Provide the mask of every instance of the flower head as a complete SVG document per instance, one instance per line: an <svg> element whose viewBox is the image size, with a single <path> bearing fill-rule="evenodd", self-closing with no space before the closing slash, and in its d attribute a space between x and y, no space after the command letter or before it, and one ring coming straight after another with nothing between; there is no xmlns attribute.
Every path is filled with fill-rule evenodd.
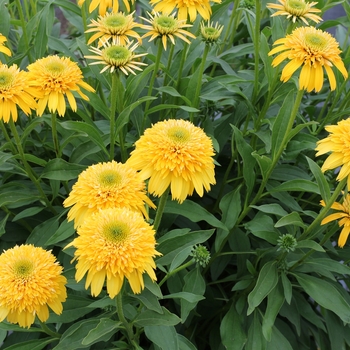
<svg viewBox="0 0 350 350"><path fill-rule="evenodd" d="M321 13L321 10L312 7L318 3L316 2L308 2L304 0L278 0L281 5L272 3L268 3L267 7L271 9L275 9L279 10L270 16L272 17L282 15L287 16L287 19L292 19L293 23L297 21L303 21L308 26L307 18L313 21L318 24L323 19L314 13Z"/></svg>
<svg viewBox="0 0 350 350"><path fill-rule="evenodd" d="M298 243L296 239L293 235L289 234L283 234L282 236L278 238L277 243L277 245L280 247L276 250L278 251L281 250L284 252L293 252L295 249Z"/></svg>
<svg viewBox="0 0 350 350"><path fill-rule="evenodd" d="M339 227L344 226L342 230L338 239L338 247L343 248L346 242L350 232L350 194L347 194L344 198L342 204L335 202L332 204L331 208L337 210L338 212L329 215L322 220L321 225L323 225L335 220L342 219L338 221ZM325 203L322 199L321 204L323 206L325 206Z"/></svg>
<svg viewBox="0 0 350 350"><path fill-rule="evenodd" d="M108 41L109 39L113 38L118 45L126 45L129 41L128 36L132 37L138 40L139 43L141 43L141 38L139 34L132 29L136 27L140 27L143 25L134 22L133 17L133 13L126 15L121 12L111 13L107 13L103 16L99 16L98 21L92 19L88 27L92 27L86 31L86 33L93 32L97 32L89 39L88 44L90 44L97 39L100 38L98 45L100 47L104 41Z"/></svg>
<svg viewBox="0 0 350 350"><path fill-rule="evenodd" d="M339 55L341 52L335 39L328 33L313 27L301 27L296 29L289 35L284 38L275 41L274 45L280 45L269 51L269 56L282 51L272 62L272 66L276 68L285 58L291 61L282 69L281 81L285 82L289 80L295 71L302 66L299 78L299 89L305 89L309 92L315 89L316 92L320 91L323 85L324 77L324 68L328 75L330 83L331 90L336 89L336 81L334 73L332 69L333 65L341 72L345 79L348 77L348 73Z"/></svg>
<svg viewBox="0 0 350 350"><path fill-rule="evenodd" d="M7 316L7 320L12 323L17 323L22 327L30 327L34 322L36 314L43 323L49 318L49 307L57 314L61 314L62 310L62 304L66 299L66 290L65 285L67 281L65 277L61 275L62 271L62 267L56 262L56 258L51 252L32 245L21 245L5 251L0 255L0 321L3 321Z"/></svg>
<svg viewBox="0 0 350 350"><path fill-rule="evenodd" d="M144 179L150 178L148 186L149 192L160 197L167 189L170 186L173 199L177 199L180 203L184 201L188 195L192 195L194 188L200 196L203 196L203 186L207 192L210 190L210 185L215 184L214 161L212 157L214 153L211 139L207 136L201 128L194 126L191 122L183 120L167 120L155 124L150 128L146 129L144 133L141 137L135 144L135 149L132 153L126 164L140 171L140 175Z"/></svg>
<svg viewBox="0 0 350 350"><path fill-rule="evenodd" d="M35 88L38 101L37 115L41 116L44 112L47 105L50 112L55 112L57 111L60 116L64 116L66 109L65 95L73 111L77 111L77 106L75 98L72 92L75 91L85 100L89 100L88 98L79 88L83 88L88 91L93 92L95 91L90 85L83 81L83 76L81 71L77 64L66 57L60 57L56 55L39 59L27 67L29 72L28 77L30 86Z"/></svg>
<svg viewBox="0 0 350 350"><path fill-rule="evenodd" d="M128 165L113 161L105 163L100 163L90 166L80 174L77 181L73 186L68 198L63 203L64 207L73 206L68 213L68 221L74 220L75 227L82 225L85 219L93 213L101 209L126 207L131 210L139 212L148 217L144 204L148 204L150 207L155 208L153 202L147 197L145 189L145 184L137 172Z"/></svg>
<svg viewBox="0 0 350 350"><path fill-rule="evenodd" d="M14 121L18 119L17 105L21 108L26 115L30 114L31 109L36 109L37 105L32 95L36 93L28 85L28 73L21 71L15 64L9 67L6 65L0 65L0 118L5 122L9 122L10 118Z"/></svg>
<svg viewBox="0 0 350 350"><path fill-rule="evenodd" d="M7 38L3 35L0 32L0 52L1 52L7 55L7 56L11 56L12 54L10 50L5 46L4 47L4 42L8 41L7 40Z"/></svg>
<svg viewBox="0 0 350 350"><path fill-rule="evenodd" d="M255 0L240 0L239 7L240 8L245 9L249 9L251 10L255 8Z"/></svg>
<svg viewBox="0 0 350 350"><path fill-rule="evenodd" d="M214 26L214 23L209 21L207 25L203 22L202 21L200 27L201 31L201 35L203 39L206 43L211 44L217 42L219 38L224 27L223 25L219 25L218 21Z"/></svg>
<svg viewBox="0 0 350 350"><path fill-rule="evenodd" d="M318 156L331 152L331 153L322 165L321 169L323 172L340 167L341 167L336 180L340 181L346 178L348 183L348 188L350 188L350 121L350 117L349 119L343 120L339 122L335 125L326 126L325 128L330 134L325 138L317 142L316 152L317 150L316 156Z"/></svg>
<svg viewBox="0 0 350 350"><path fill-rule="evenodd" d="M109 69L111 73L119 69L126 75L130 73L136 75L135 70L143 71L139 66L145 66L146 64L138 61L137 58L147 55L147 53L139 54L135 54L134 51L138 46L138 44L133 44L133 42L129 42L126 46L119 45L115 39L111 42L103 42L103 48L101 49L91 47L90 51L96 54L96 56L84 56L89 59L96 60L95 62L90 63L90 65L101 64L106 65L101 71L101 73Z"/></svg>
<svg viewBox="0 0 350 350"><path fill-rule="evenodd" d="M167 39L171 39L170 40L174 46L175 44L175 38L173 37L178 37L188 43L191 42L185 37L186 35L192 38L196 38L193 34L183 29L183 28L192 27L192 25L186 24L186 20L179 20L175 18L175 14L171 15L155 13L153 15L148 12L148 14L151 18L151 20L141 17L142 19L151 24L152 25L143 25L142 28L150 31L141 37L143 38L151 36L150 41L151 41L158 37L161 37L164 49L166 50L167 44Z"/></svg>
<svg viewBox="0 0 350 350"><path fill-rule="evenodd" d="M78 260L76 267L76 280L80 281L87 272L85 288L88 288L91 284L91 294L95 296L99 295L104 284L105 279L107 278L107 292L112 299L118 294L123 284L124 278L127 278L134 293L140 293L144 287L144 283L142 275L145 271L154 282L156 278L154 271L155 267L153 257L160 255L155 249L155 232L151 226L143 220L142 216L125 208L118 208L114 209L106 209L98 211L87 218L83 225L78 228L78 237L66 247L73 246L77 248L75 252L75 259Z"/></svg>
<svg viewBox="0 0 350 350"><path fill-rule="evenodd" d="M155 3L154 11L163 13L168 14L172 13L175 8L178 9L178 19L187 21L187 17L190 16L190 22L196 21L197 13L205 20L209 20L210 16L212 12L210 4L210 0L151 0L150 2L153 6ZM213 2L220 3L222 0L213 0Z"/></svg>
<svg viewBox="0 0 350 350"><path fill-rule="evenodd" d="M206 247L202 245L199 245L201 244L193 246L193 247L190 254L193 258L196 263L203 267L206 267L208 264L210 260L210 253Z"/></svg>
<svg viewBox="0 0 350 350"><path fill-rule="evenodd" d="M112 9L113 12L118 12L119 8L119 1L117 0L92 0L90 3L89 7L89 11L90 13L94 11L98 6L99 10L99 15L100 15L104 16L108 9ZM124 4L127 11L128 12L130 12L130 5L128 0L123 0L123 4ZM78 0L78 6L82 6L85 1L86 0ZM132 4L134 1L132 0Z"/></svg>

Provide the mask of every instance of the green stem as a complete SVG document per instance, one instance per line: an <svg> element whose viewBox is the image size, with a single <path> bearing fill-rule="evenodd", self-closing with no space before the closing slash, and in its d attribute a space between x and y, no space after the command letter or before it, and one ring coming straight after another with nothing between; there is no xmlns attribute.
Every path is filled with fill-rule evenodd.
<svg viewBox="0 0 350 350"><path fill-rule="evenodd" d="M161 287L169 278L177 273L182 270L194 264L195 263L194 259L191 259L191 260L175 269L168 273L159 283L159 287Z"/></svg>
<svg viewBox="0 0 350 350"><path fill-rule="evenodd" d="M158 46L155 63L154 62L154 67L150 81L148 91L148 96L152 96L153 89L156 77L157 76L160 64L163 48L162 40L158 40ZM145 107L144 114L141 131L143 133L145 127L147 115L148 110L152 100L148 100Z"/></svg>
<svg viewBox="0 0 350 350"><path fill-rule="evenodd" d="M153 226L154 229L157 233L157 231L159 227L164 210L168 197L168 196L170 188L169 186L166 191L161 195L156 212L156 214Z"/></svg>
<svg viewBox="0 0 350 350"><path fill-rule="evenodd" d="M39 319L39 322L42 329L45 333L53 338L61 339L59 338L61 338L61 334L53 331L43 322Z"/></svg>
<svg viewBox="0 0 350 350"><path fill-rule="evenodd" d="M261 0L256 0L256 4L255 5L256 9L255 14L256 18L255 23L254 46L254 62L255 66L254 73L255 73L253 93L253 103L255 103L257 99L259 90L259 62L260 56L259 58L260 50L260 29L261 7Z"/></svg>
<svg viewBox="0 0 350 350"><path fill-rule="evenodd" d="M181 60L180 62L179 71L177 77L176 90L179 91L180 91L181 82L183 69L184 68L184 64L186 60L187 53L189 46L189 44L185 42L184 45L182 52Z"/></svg>
<svg viewBox="0 0 350 350"><path fill-rule="evenodd" d="M127 336L130 343L135 348L136 348L135 345L134 335L133 331L132 326L126 319L124 315L123 309L122 296L122 291L121 291L117 294L116 299L116 303L117 311L119 318L119 319L122 323L127 333Z"/></svg>
<svg viewBox="0 0 350 350"><path fill-rule="evenodd" d="M12 154L15 155L18 153L15 146L14 146L12 141L3 122L3 120L2 119L0 123L1 129L2 131L8 144L10 149L11 149Z"/></svg>
<svg viewBox="0 0 350 350"><path fill-rule="evenodd" d="M61 158L62 154L60 148L58 140L57 127L57 118L56 113L52 113L51 117L52 125L51 124L53 142L56 155L57 158Z"/></svg>
<svg viewBox="0 0 350 350"><path fill-rule="evenodd" d="M24 168L28 176L33 183L35 185L39 192L41 197L45 203L47 207L51 210L52 213L56 215L57 213L55 209L53 207L48 198L44 192L37 177L28 163L26 159L24 151L21 144L21 141L14 123L12 119L12 117L9 122L10 128L12 133L14 137L18 152L24 166Z"/></svg>
<svg viewBox="0 0 350 350"><path fill-rule="evenodd" d="M209 44L206 44L204 50L203 55L199 69L199 71L197 79L197 84L195 92L193 99L193 107L198 109L199 107L199 97L202 85L202 78L206 62L207 57L209 52L210 46ZM190 112L190 121L193 122L194 120L194 112Z"/></svg>
<svg viewBox="0 0 350 350"><path fill-rule="evenodd" d="M24 17L23 8L22 4L21 4L20 0L15 0L19 16L22 29L23 33L24 41L26 46L29 62L32 62L32 60L30 52L30 47L28 39L27 31L26 26L27 23Z"/></svg>

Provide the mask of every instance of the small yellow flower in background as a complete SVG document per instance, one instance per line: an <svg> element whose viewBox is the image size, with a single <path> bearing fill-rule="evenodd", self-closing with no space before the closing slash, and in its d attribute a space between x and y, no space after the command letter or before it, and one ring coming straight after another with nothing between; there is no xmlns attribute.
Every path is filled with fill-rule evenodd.
<svg viewBox="0 0 350 350"><path fill-rule="evenodd" d="M153 10L156 12L160 12L166 14L172 13L175 8L178 10L178 19L187 21L188 15L190 19L190 22L194 22L197 17L197 13L205 20L209 20L211 15L212 11L209 0L150 0L151 5L155 5ZM216 3L220 3L222 0L211 0Z"/></svg>
<svg viewBox="0 0 350 350"><path fill-rule="evenodd" d="M9 49L5 46L4 45L4 44L7 40L7 38L3 35L0 33L0 52L1 52L7 55L7 56L11 56L12 54L10 50L11 49Z"/></svg>
<svg viewBox="0 0 350 350"><path fill-rule="evenodd" d="M286 59L291 61L282 69L281 81L285 82L289 80L295 71L302 66L299 78L299 90L305 89L309 92L314 89L318 93L321 89L324 82L324 68L328 76L330 83L331 90L336 89L336 79L332 67L335 66L342 74L345 79L348 77L348 73L339 54L341 53L336 40L328 33L313 27L301 27L296 29L289 35L284 38L278 39L273 45L279 45L269 52L269 56L284 51L275 58L272 63L273 68L277 66Z"/></svg>
<svg viewBox="0 0 350 350"><path fill-rule="evenodd" d="M134 12L128 15L121 12L117 13L107 13L103 16L99 16L98 21L92 19L90 24L87 26L92 28L87 30L86 33L97 32L89 39L88 44L90 44L95 40L100 38L98 45L99 48L102 44L101 42L107 41L112 38L115 40L116 44L121 45L126 45L130 41L128 38L129 36L137 39L140 44L141 42L141 38L139 34L132 29L136 27L142 27L142 25L138 23L134 22L133 17Z"/></svg>
<svg viewBox="0 0 350 350"><path fill-rule="evenodd" d="M66 109L65 95L66 96L72 110L77 111L77 106L75 98L72 92L76 92L85 100L89 100L88 97L79 89L82 88L91 92L95 91L90 85L83 81L83 75L77 64L66 57L60 57L56 55L52 55L38 60L28 66L28 72L29 85L37 90L35 95L38 99L38 104L37 113L40 117L44 112L47 105L50 112L55 112L57 111L60 116L64 116Z"/></svg>
<svg viewBox="0 0 350 350"><path fill-rule="evenodd" d="M214 26L214 22L211 23L209 20L207 25L203 22L202 21L200 27L201 31L201 35L203 39L206 43L210 44L214 43L218 41L224 27L223 25L219 25L218 21Z"/></svg>
<svg viewBox="0 0 350 350"><path fill-rule="evenodd" d="M131 210L141 213L147 218L149 217L145 208L145 203L152 208L156 208L153 202L147 197L144 182L136 171L126 164L110 161L112 162L101 163L90 166L80 174L77 181L73 186L68 198L63 203L64 207L68 207L73 206L68 213L68 221L74 220L75 227L82 225L85 219L93 213L101 209L126 207Z"/></svg>
<svg viewBox="0 0 350 350"><path fill-rule="evenodd" d="M161 37L164 49L166 50L168 37L174 46L175 44L175 37L178 37L189 44L191 42L184 36L186 35L192 38L197 38L193 34L183 29L183 28L192 27L190 24L186 24L186 20L179 20L175 18L175 14L171 15L161 14L154 12L152 16L152 14L147 12L151 19L150 20L142 17L139 17L152 25L143 25L142 28L150 31L141 37L143 38L151 36L150 41L151 41L158 37Z"/></svg>
<svg viewBox="0 0 350 350"><path fill-rule="evenodd" d="M32 109L36 110L37 105L32 94L36 94L34 90L28 86L28 73L21 71L15 64L9 67L6 65L0 65L0 118L5 122L9 122L10 118L14 121L18 119L17 105L21 108L26 115L30 114Z"/></svg>
<svg viewBox="0 0 350 350"><path fill-rule="evenodd" d="M117 0L92 0L90 3L89 7L89 11L90 13L94 11L98 6L99 10L99 15L105 15L108 9L112 9L113 12L118 12L119 8L119 1ZM123 3L126 8L126 12L130 12L130 5L128 0L123 0ZM85 0L78 0L78 5L81 6L84 4ZM133 4L134 0L132 0Z"/></svg>
<svg viewBox="0 0 350 350"><path fill-rule="evenodd" d="M340 227L344 226L342 230L338 239L338 247L343 248L346 242L350 232L350 194L347 194L344 198L343 203L334 202L330 208L337 210L338 212L329 215L322 220L321 225L323 225L335 220L342 219L338 223ZM323 206L325 206L325 203L322 199L321 204Z"/></svg>
<svg viewBox="0 0 350 350"><path fill-rule="evenodd" d="M185 200L188 195L192 195L194 188L200 196L203 196L203 186L207 192L210 190L210 185L215 184L214 161L212 157L214 153L211 139L206 135L202 129L185 120L167 120L155 124L150 128L146 129L144 133L135 144L135 150L132 151L131 155L126 164L140 171L140 174L143 179L149 179L148 189L150 193L160 196L170 187L173 199L177 199L181 203Z"/></svg>
<svg viewBox="0 0 350 350"><path fill-rule="evenodd" d="M331 152L331 153L325 161L321 168L322 172L340 167L341 168L337 176L337 180L340 181L347 178L348 189L350 189L350 121L350 117L349 119L343 120L339 122L335 125L326 126L325 128L330 134L325 138L317 142L316 152L317 150L316 156L318 156Z"/></svg>
<svg viewBox="0 0 350 350"><path fill-rule="evenodd" d="M271 9L275 9L280 10L271 15L271 17L282 15L287 16L287 20L291 18L294 24L298 20L302 21L307 25L309 25L307 18L313 21L318 24L323 19L314 13L321 13L321 10L316 8L311 8L317 4L317 2L308 2L304 0L278 0L281 5L272 3L268 3L267 7Z"/></svg>
<svg viewBox="0 0 350 350"><path fill-rule="evenodd" d="M144 287L143 274L145 271L154 282L156 278L154 270L156 267L153 258L161 254L155 250L155 232L152 227L148 223L144 221L142 216L125 208L118 208L114 209L106 209L98 211L87 218L83 225L79 227L77 231L78 235L66 248L73 246L77 248L74 255L77 261L75 278L79 282L87 272L87 276L85 286L86 290L91 284L91 292L92 296L96 296L100 294L106 278L107 278L107 292L112 299L120 292L125 277L127 279L134 293L140 293Z"/></svg>
<svg viewBox="0 0 350 350"><path fill-rule="evenodd" d="M95 62L90 63L90 65L102 64L106 66L101 70L101 73L109 69L111 74L116 70L121 70L126 76L130 73L137 75L133 70L143 71L139 66L143 66L148 65L135 59L147 55L147 53L139 54L133 53L138 46L137 43L130 42L125 46L119 45L115 39L111 42L103 42L103 48L101 49L91 47L90 51L96 54L96 56L85 56L85 58L96 60Z"/></svg>
<svg viewBox="0 0 350 350"><path fill-rule="evenodd" d="M49 307L57 314L61 314L63 309L62 304L66 299L66 290L65 285L67 281L65 277L61 275L62 271L62 267L58 264L55 257L51 252L32 245L21 245L5 251L0 255L0 322L6 318L9 323L17 323L22 327L30 327L34 322L36 314L43 323L49 318Z"/></svg>

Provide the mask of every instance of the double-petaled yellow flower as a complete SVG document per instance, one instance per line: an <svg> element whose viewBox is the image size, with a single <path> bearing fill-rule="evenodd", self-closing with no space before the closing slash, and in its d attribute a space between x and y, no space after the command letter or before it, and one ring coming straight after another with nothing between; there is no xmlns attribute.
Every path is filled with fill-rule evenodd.
<svg viewBox="0 0 350 350"><path fill-rule="evenodd" d="M7 41L7 38L3 35L0 33L0 52L1 52L7 55L7 56L11 56L12 55L11 51L3 44Z"/></svg>

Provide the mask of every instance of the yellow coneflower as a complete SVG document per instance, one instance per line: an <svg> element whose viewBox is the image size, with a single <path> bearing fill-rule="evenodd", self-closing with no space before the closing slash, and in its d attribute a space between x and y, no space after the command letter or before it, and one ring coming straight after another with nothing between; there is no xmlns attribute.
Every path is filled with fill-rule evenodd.
<svg viewBox="0 0 350 350"><path fill-rule="evenodd" d="M148 223L144 221L142 216L125 208L117 208L115 209L105 209L97 212L86 218L85 222L77 229L78 237L73 240L66 248L73 246L77 248L74 255L77 261L75 278L79 282L87 272L87 276L85 286L86 290L91 284L91 293L93 297L99 295L106 279L107 289L110 298L114 298L120 291L125 277L128 281L134 293L140 293L144 287L143 274L145 271L154 282L156 278L154 271L156 267L153 258L160 254L155 249L155 232L152 227Z"/></svg>
<svg viewBox="0 0 350 350"><path fill-rule="evenodd" d="M148 218L147 212L145 208L145 203L155 209L154 203L146 196L145 184L137 172L128 165L111 161L112 162L101 163L90 166L80 174L77 181L73 186L68 198L63 203L64 207L68 207L73 206L68 213L68 221L74 220L75 227L80 226L88 216L101 209L126 207L127 208L141 213Z"/></svg>
<svg viewBox="0 0 350 350"><path fill-rule="evenodd" d="M203 20L200 26L201 34L203 41L209 44L210 44L214 43L218 41L224 27L223 25L219 25L218 21L214 26L214 22L211 23L209 20L206 26Z"/></svg>
<svg viewBox="0 0 350 350"><path fill-rule="evenodd" d="M276 40L274 45L279 45L269 52L268 56L284 51L271 62L273 67L277 66L286 59L291 61L282 69L281 81L285 82L289 80L295 71L300 67L302 67L299 78L299 90L305 89L309 92L315 89L316 92L320 91L323 85L324 79L324 68L328 76L330 83L331 90L336 89L336 81L334 73L332 69L333 65L341 72L345 79L348 77L348 73L340 56L340 52L337 41L328 33L313 27L301 27L296 29L289 35L284 38Z"/></svg>
<svg viewBox="0 0 350 350"><path fill-rule="evenodd" d="M0 322L7 318L7 322L17 323L22 327L30 327L34 322L36 315L43 323L49 318L49 307L57 314L61 314L63 309L62 304L66 299L66 290L65 285L67 281L65 277L61 275L62 271L62 267L58 264L55 257L51 252L32 245L21 245L5 251L0 255Z"/></svg>
<svg viewBox="0 0 350 350"><path fill-rule="evenodd" d="M15 64L9 67L6 65L0 65L0 119L8 123L11 117L14 122L18 119L17 104L26 115L30 114L32 109L36 110L37 105L32 94L36 94L34 90L28 86L28 73L21 71Z"/></svg>
<svg viewBox="0 0 350 350"><path fill-rule="evenodd" d="M154 10L156 12L160 12L166 14L172 13L175 8L178 9L178 19L187 21L188 15L190 19L190 22L194 22L197 17L197 13L205 20L209 20L212 12L209 0L151 0L150 2L153 6L155 3ZM221 0L212 0L216 3L221 3Z"/></svg>
<svg viewBox="0 0 350 350"><path fill-rule="evenodd" d="M100 15L104 16L108 9L112 9L113 12L118 12L119 8L119 1L117 0L92 0L90 3L89 7L89 11L90 13L94 11L98 6L99 10L99 15ZM127 12L130 12L130 5L128 0L123 0L123 5L124 3ZM86 0L78 0L78 6L82 6L85 1ZM135 0L130 1L133 3L134 1Z"/></svg>
<svg viewBox="0 0 350 350"><path fill-rule="evenodd" d="M350 189L350 124L350 117L349 119L343 120L337 123L337 125L331 125L324 127L330 134L325 138L317 142L316 152L317 150L316 156L318 156L331 152L331 153L322 165L321 170L324 172L328 170L335 169L341 166L341 168L337 176L337 180L340 181L347 177L348 189Z"/></svg>
<svg viewBox="0 0 350 350"><path fill-rule="evenodd" d="M155 13L152 14L148 12L150 19L139 17L152 25L143 25L142 28L150 31L144 34L142 38L151 37L149 41L151 41L160 36L165 50L166 50L167 44L167 39L171 39L170 40L174 46L175 44L175 37L179 38L190 44L190 41L185 37L186 35L192 38L197 38L193 34L183 29L184 28L192 27L192 25L186 24L186 20L179 20L175 18L175 14L171 15Z"/></svg>
<svg viewBox="0 0 350 350"><path fill-rule="evenodd" d="M84 89L91 92L95 91L90 85L83 81L83 75L77 64L66 57L60 57L56 55L52 55L38 60L28 66L28 72L29 85L36 90L36 96L38 99L38 104L37 113L40 117L44 112L47 105L50 112L55 112L57 111L60 116L64 116L66 109L65 95L73 111L77 111L77 106L75 98L72 92L76 92L85 100L89 100L87 96L82 92L80 88Z"/></svg>
<svg viewBox="0 0 350 350"><path fill-rule="evenodd" d="M321 225L324 225L332 221L340 219L338 223L341 228L343 225L343 228L338 239L338 247L343 248L346 242L350 232L350 194L347 194L343 200L342 204L335 202L332 204L331 208L336 210L339 212L333 213L326 217L322 220ZM325 206L325 203L322 199L321 204L323 206Z"/></svg>
<svg viewBox="0 0 350 350"><path fill-rule="evenodd" d="M4 45L4 44L7 40L7 38L3 35L0 32L0 52L1 52L9 56L13 55L12 54L10 50L11 49L9 49L5 46Z"/></svg>
<svg viewBox="0 0 350 350"><path fill-rule="evenodd" d="M135 149L126 163L130 166L140 171L140 176L144 179L149 179L148 189L150 193L160 196L170 187L173 199L177 199L180 203L184 201L188 195L192 195L194 188L200 196L203 196L204 190L209 191L211 184L215 184L214 163L213 157L214 153L211 139L206 135L202 129L185 120L168 120L154 124L151 128L146 129L144 133L135 144Z"/></svg>
<svg viewBox="0 0 350 350"><path fill-rule="evenodd" d="M130 41L128 37L132 37L138 40L139 43L141 43L141 38L139 34L132 29L138 27L142 27L142 25L138 23L134 22L133 17L134 12L128 15L121 12L117 13L111 12L113 13L107 13L103 16L99 16L97 21L92 19L90 24L87 26L92 28L87 30L86 33L97 32L89 39L88 44L90 44L97 39L99 39L98 47L102 46L102 42L108 41L111 38L115 40L116 44L121 45L126 45Z"/></svg>
<svg viewBox="0 0 350 350"><path fill-rule="evenodd" d="M130 42L125 46L117 44L116 40L114 38L112 42L103 42L103 48L101 49L91 47L90 51L96 54L96 56L84 56L89 59L96 60L95 62L90 63L90 65L102 64L106 66L101 70L101 73L109 69L111 73L119 69L126 75L130 73L136 75L135 70L143 71L139 66L143 66L148 65L135 59L147 55L147 53L139 54L135 54L134 52L138 45L137 43Z"/></svg>
<svg viewBox="0 0 350 350"><path fill-rule="evenodd" d="M307 25L309 24L307 20L308 18L318 24L323 19L314 13L321 13L321 10L315 8L311 8L317 4L317 2L308 2L304 0L278 0L281 5L272 3L268 3L266 7L273 9L280 10L271 15L271 17L282 15L287 16L287 19L291 19L294 23L298 20L302 21Z"/></svg>

